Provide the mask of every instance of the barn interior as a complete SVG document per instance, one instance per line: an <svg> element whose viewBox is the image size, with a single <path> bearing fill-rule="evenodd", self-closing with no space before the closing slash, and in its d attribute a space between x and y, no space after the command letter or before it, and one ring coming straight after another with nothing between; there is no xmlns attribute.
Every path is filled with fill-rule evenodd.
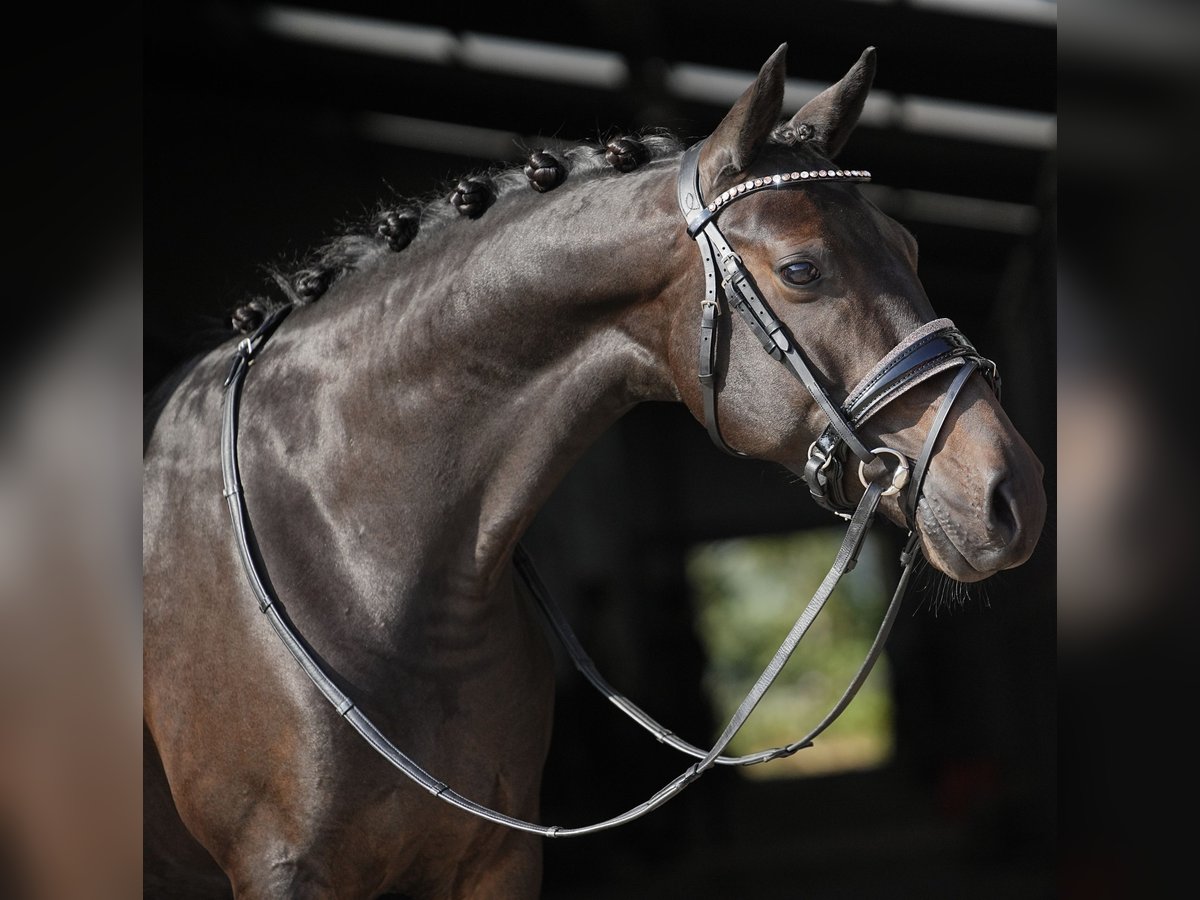
<svg viewBox="0 0 1200 900"><path fill-rule="evenodd" d="M920 273L931 302L1001 366L1006 410L1045 465L1052 523L1055 479L1056 3L1037 0L842 0L780 4L766 2L561 0L532 7L470 3L404 4L345 2L151 4L145 11L145 249L144 376L147 387L220 333L234 307L265 288L264 265L296 258L389 195L427 197L469 172L520 161L527 150L660 126L691 140L707 135L775 47L788 41L788 103L797 106L843 74L868 45L879 49L875 90L842 160L875 173L870 199L910 229L920 241ZM1056 815L1054 534L1049 529L1030 562L951 602L940 602L931 579L917 584L898 621L877 681L886 733L877 756L764 778L725 770L712 773L655 814L620 830L546 845L545 900L621 897L1046 897L1054 893ZM622 690L698 744L713 738L724 715L712 689L712 647L700 614L697 554L734 542L822 534L839 524L778 466L724 456L681 406L649 404L634 409L595 444L562 483L531 529L526 544L602 671ZM554 736L544 787L544 820L574 825L635 805L683 769L681 761L621 718L562 661ZM903 534L880 525L876 570L890 593Z"/></svg>

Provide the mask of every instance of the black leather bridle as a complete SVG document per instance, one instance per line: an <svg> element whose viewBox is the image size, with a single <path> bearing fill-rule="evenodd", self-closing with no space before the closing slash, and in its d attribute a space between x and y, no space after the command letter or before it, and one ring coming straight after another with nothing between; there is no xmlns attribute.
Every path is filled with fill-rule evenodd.
<svg viewBox="0 0 1200 900"><path fill-rule="evenodd" d="M771 357L781 362L806 388L830 423L810 448L803 476L816 503L847 518L854 505L846 499L843 486L842 451L847 450L859 459L860 472L882 452L896 457L899 465L892 479L896 492L908 485L908 501L904 507L909 526L914 529L917 497L944 413L909 477L907 459L889 448L869 449L854 430L888 403L915 385L952 366L964 367L942 403L946 414L971 372L978 367L998 393L999 383L996 364L980 355L948 319L937 319L908 335L851 391L842 407L836 404L786 328L762 298L740 256L729 245L716 223L721 212L734 202L761 191L806 187L820 182L867 182L871 178L869 171L832 168L786 172L749 179L730 188L705 205L700 183L699 162L703 142L685 151L677 179L677 201L687 223L687 232L696 242L704 266L706 295L702 301L698 375L702 389L706 426L713 443L733 456L746 456L730 447L721 435L717 410L719 326L723 298L740 316Z"/></svg>
<svg viewBox="0 0 1200 900"><path fill-rule="evenodd" d="M646 801L608 820L577 827L548 826L518 819L470 800L437 779L397 748L329 677L282 610L249 537L248 517L237 459L238 412L242 387L250 366L291 307L279 309L237 346L225 387L221 442L222 476L237 551L259 608L302 669L337 711L389 763L434 796L490 822L548 837L576 836L605 830L634 820L667 802L714 765L753 765L792 754L809 745L842 714L868 676L884 647L918 556L915 512L921 485L938 436L954 402L972 372L980 369L997 388L995 365L982 357L949 321L941 318L916 330L887 355L838 407L783 325L759 294L749 272L718 229L715 218L729 203L760 190L800 186L815 181L864 181L869 173L831 169L781 174L740 183L706 206L698 183L699 144L684 153L678 180L678 201L704 261L706 290L701 307L700 373L708 432L718 447L742 457L722 440L717 420L718 271L725 296L772 357L782 362L809 391L831 422L811 447L804 475L815 500L850 520L832 566L777 651L710 750L687 744L614 689L599 673L519 545L514 555L514 566L579 671L615 705L662 742L698 760ZM881 499L908 488L903 507L911 529L901 557L902 574L870 649L848 687L824 718L803 737L786 745L736 757L722 755L799 644L841 578L853 568ZM952 366L962 366L948 389L914 466L900 453L889 448L868 449L855 430L877 410L914 385ZM842 486L842 447L857 456L864 493L857 505L848 504ZM882 452L898 461L887 482L866 479L864 471Z"/></svg>

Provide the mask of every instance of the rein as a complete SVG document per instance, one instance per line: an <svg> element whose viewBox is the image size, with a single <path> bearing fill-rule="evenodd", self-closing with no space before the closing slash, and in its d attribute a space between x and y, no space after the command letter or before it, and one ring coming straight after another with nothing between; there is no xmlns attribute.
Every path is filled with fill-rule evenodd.
<svg viewBox="0 0 1200 900"><path fill-rule="evenodd" d="M863 181L870 173L838 170L781 174L740 184L705 207L698 179L699 144L684 153L678 180L678 201L704 261L706 293L702 304L699 377L704 390L706 426L715 444L735 456L746 456L724 443L717 422L717 321L721 308L715 284L719 265L725 297L759 339L766 351L804 384L831 422L811 448L804 476L817 501L848 519L847 532L828 572L765 669L708 751L685 742L614 689L599 673L520 545L514 550L514 567L580 673L618 708L663 743L698 760L644 802L612 818L579 827L548 826L518 819L470 800L435 778L392 743L329 677L287 617L275 595L251 535L237 457L238 416L242 388L251 365L291 308L278 309L249 337L238 343L226 380L221 433L221 459L224 490L238 554L259 608L301 668L332 706L390 764L434 796L487 821L547 837L577 836L602 831L633 821L658 808L716 765L753 765L790 755L808 746L845 710L869 675L890 634L917 558L916 508L922 482L938 436L956 398L972 372L979 368L996 387L994 363L984 359L948 320L940 319L919 328L889 353L840 408L834 403L784 326L760 296L749 273L716 226L717 216L729 203L760 190L807 185L811 181ZM911 529L901 556L902 574L864 661L837 702L813 729L793 743L742 756L722 755L790 658L843 576L853 569L882 498L907 488L909 492L903 507ZM946 394L913 469L903 455L885 446L869 451L854 428L912 386L951 366L962 366ZM865 492L856 506L849 506L841 492L841 447L856 455ZM865 468L881 454L894 456L898 463L888 483L866 479Z"/></svg>

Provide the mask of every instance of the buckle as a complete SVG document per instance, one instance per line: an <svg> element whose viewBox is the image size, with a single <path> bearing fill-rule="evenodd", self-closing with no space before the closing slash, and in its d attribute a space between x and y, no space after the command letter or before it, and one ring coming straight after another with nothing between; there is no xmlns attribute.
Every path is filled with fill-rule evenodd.
<svg viewBox="0 0 1200 900"><path fill-rule="evenodd" d="M745 269L741 258L736 252L732 252L728 255L721 258L722 285L728 290L734 283L739 278L745 279Z"/></svg>
<svg viewBox="0 0 1200 900"><path fill-rule="evenodd" d="M823 461L816 471L820 472L824 472L829 468L832 463L834 458L832 453L828 456L823 456L817 449L817 441L814 440L809 446L808 451L808 457L810 460L815 458Z"/></svg>

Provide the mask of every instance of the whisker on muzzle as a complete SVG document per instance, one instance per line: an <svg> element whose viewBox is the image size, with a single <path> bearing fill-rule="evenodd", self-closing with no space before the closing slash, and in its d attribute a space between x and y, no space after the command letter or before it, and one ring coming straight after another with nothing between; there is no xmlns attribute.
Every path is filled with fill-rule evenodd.
<svg viewBox="0 0 1200 900"><path fill-rule="evenodd" d="M978 610L992 609L988 584L999 577L999 573L977 582L968 583L955 580L937 569L923 555L917 562L914 572L911 594L918 599L912 613L914 618L921 610L938 617L942 612L952 613L972 607Z"/></svg>

